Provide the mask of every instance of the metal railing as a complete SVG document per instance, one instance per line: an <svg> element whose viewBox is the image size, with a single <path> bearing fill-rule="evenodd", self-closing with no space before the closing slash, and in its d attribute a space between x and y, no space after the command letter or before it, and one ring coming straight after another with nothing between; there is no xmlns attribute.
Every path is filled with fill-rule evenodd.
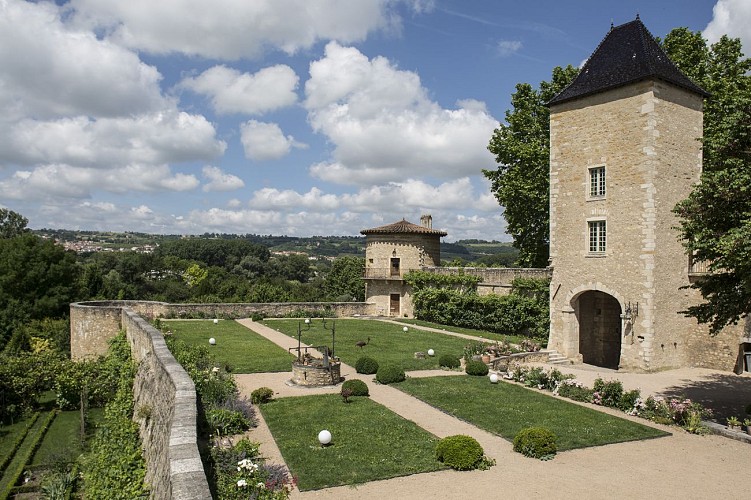
<svg viewBox="0 0 751 500"><path fill-rule="evenodd" d="M400 272L395 272L390 268L365 268L364 279L370 279L403 280L402 276Z"/></svg>

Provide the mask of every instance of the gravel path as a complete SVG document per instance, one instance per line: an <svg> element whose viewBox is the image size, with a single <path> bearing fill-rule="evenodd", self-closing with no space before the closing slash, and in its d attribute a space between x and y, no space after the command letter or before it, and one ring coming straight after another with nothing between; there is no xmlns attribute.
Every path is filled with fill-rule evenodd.
<svg viewBox="0 0 751 500"><path fill-rule="evenodd" d="M346 486L306 492L293 491L292 499L324 498L329 499L455 499L480 495L486 498L523 499L534 497L591 499L610 498L670 498L693 499L719 498L738 499L751 497L747 486L748 468L751 464L751 445L716 435L696 436L675 428L657 425L613 410L595 407L600 410L672 432L670 437L561 452L551 461L544 462L528 458L513 452L510 442L445 414L391 387L372 383L374 376L357 374L352 367L342 364L341 373L344 378L360 378L368 383L372 399L439 437L456 434L471 435L480 442L488 456L498 463L486 471L455 472L451 470L413 475L354 486ZM685 369L648 374L626 373L588 367L573 366L560 368L590 386L596 377L621 380L626 389L640 388L643 394L684 394L703 402L707 401L729 411L751 402L751 377L697 369ZM287 373L235 374L238 385L244 395L261 386L271 387L277 397L339 392L340 387L304 388L288 385L291 374ZM250 433L251 439L261 442L261 452L273 462L283 463L283 459L262 417L259 426ZM249 320L238 321L286 349L294 343L289 337L263 325ZM409 376L460 375L455 372L435 371L413 372Z"/></svg>

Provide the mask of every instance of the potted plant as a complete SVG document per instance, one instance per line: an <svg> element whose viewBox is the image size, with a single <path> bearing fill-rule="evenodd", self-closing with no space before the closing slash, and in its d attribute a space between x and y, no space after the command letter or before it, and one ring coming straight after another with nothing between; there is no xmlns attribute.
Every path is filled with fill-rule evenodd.
<svg viewBox="0 0 751 500"><path fill-rule="evenodd" d="M747 435L748 434L751 435L751 418L746 418L745 420L744 418L743 425L745 426Z"/></svg>
<svg viewBox="0 0 751 500"><path fill-rule="evenodd" d="M735 430L739 428L740 426L740 421L737 417L733 416L727 418L727 425L730 430Z"/></svg>

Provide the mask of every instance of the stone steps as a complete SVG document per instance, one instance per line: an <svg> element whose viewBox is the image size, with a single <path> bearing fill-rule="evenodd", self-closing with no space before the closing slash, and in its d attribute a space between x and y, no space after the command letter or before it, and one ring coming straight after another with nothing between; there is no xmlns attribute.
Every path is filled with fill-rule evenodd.
<svg viewBox="0 0 751 500"><path fill-rule="evenodd" d="M567 358L554 350L550 350L548 353L548 364L555 364L560 365L567 364L565 365L571 364L571 361Z"/></svg>

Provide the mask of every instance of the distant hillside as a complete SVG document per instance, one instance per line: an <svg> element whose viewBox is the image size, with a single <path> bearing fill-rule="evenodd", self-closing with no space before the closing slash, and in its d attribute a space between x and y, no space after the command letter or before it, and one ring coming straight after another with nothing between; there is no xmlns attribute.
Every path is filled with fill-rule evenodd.
<svg viewBox="0 0 751 500"><path fill-rule="evenodd" d="M208 233L193 236L165 235L130 232L121 233L109 232L42 229L33 232L45 237L68 243L79 242L87 242L86 246L78 246L84 251L93 251L92 248L115 250L129 250L140 247L158 245L166 241L184 238L230 239L242 239L268 247L271 252L300 252L312 256L332 258L347 255L364 256L365 240L364 236L324 236L302 237L244 234ZM441 255L444 265L451 263L455 265L483 264L487 266L512 267L519 252L507 242L490 241L471 239L451 243L441 242Z"/></svg>

